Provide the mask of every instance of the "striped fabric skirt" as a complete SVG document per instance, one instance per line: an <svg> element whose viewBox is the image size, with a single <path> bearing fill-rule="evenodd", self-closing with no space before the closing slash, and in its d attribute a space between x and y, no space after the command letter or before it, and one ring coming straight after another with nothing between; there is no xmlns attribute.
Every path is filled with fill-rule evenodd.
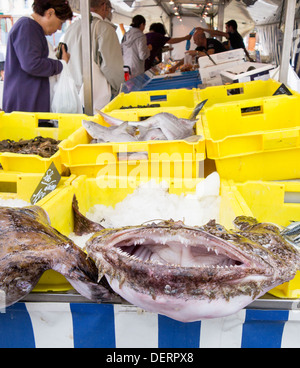
<svg viewBox="0 0 300 368"><path fill-rule="evenodd" d="M283 311L279 310L267 310L245 309L231 316L227 317L190 323L182 323L157 314L146 312L134 306L128 305L119 305L84 303L18 303L0 313L0 348L7 348L132 348L259 348L274 348L287 347L300 348L300 310Z"/></svg>

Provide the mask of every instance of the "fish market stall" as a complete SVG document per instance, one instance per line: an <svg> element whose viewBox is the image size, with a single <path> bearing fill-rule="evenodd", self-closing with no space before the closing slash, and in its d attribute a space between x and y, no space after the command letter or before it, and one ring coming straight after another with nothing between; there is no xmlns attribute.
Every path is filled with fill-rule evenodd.
<svg viewBox="0 0 300 368"><path fill-rule="evenodd" d="M118 292L112 294L107 284L94 287L99 273L90 265L81 265L79 271L74 274L66 258L73 248L74 262L84 262L81 249L92 235L83 233L77 225L77 219L87 227L92 224L96 232L103 228L125 228L142 225L154 232L160 225L152 225L153 219L173 220L163 226L181 232L181 220L188 228L184 231L195 231L193 226L207 226L212 218L228 230L237 216L256 217L258 221L273 223L286 229L292 219L299 221L299 186L292 173L286 182L268 182L277 179L277 170L270 170L267 178L254 177L250 170L245 182L233 181L233 176L220 175L213 171L205 175L206 160L216 152L223 155L222 159L231 160L229 153L238 155L241 161L245 157L234 150L244 145L245 156L256 158L253 149L248 154L245 144L229 144L230 151L222 148L225 143L222 134L237 142L250 132L241 132L239 126L227 125L215 135L212 117L227 109L233 114L244 109L244 118L252 122L247 126L255 130L254 119L262 119L268 136L261 154L266 155L276 147L282 154L298 149L297 142L289 132L298 128L294 105L299 103L299 93L284 89L284 95L275 93L282 87L278 82L269 80L238 84L235 89L243 92L228 95L229 86L211 87L203 90L151 91L120 95L95 117L80 116L82 126L68 133L59 145L59 165L71 174L37 204L46 211L51 221L52 230L46 225L46 234L51 234L51 242L57 235L57 231L67 237L54 244L61 257L49 260L45 249L43 264L47 270L30 294L31 280L24 280L22 274L14 278L22 297L19 301L1 309L0 326L9 332L0 336L0 347L144 347L157 348L240 347L299 347L300 313L299 270L296 274L296 259L290 263L290 248L282 249L282 262L277 268L280 272L270 283L264 280L268 294L260 284L262 276L241 287L242 293L250 293L241 304L236 304L234 297L227 302L216 297L217 289L213 286L205 291L211 297L204 304L210 309L214 306L213 318L190 317L191 312L173 315L171 311L172 301L168 302L168 308L157 312L148 308L158 297L154 287L149 288L151 297L144 306L125 294L126 279L116 271L116 276L122 286ZM106 123L130 118L132 125L147 124L161 114L166 120L163 126L155 125L156 134L169 134L167 127L170 123L178 135L168 140L140 142L126 130L128 142L110 142L106 135L118 129L104 128ZM0 197L25 200L28 205L43 176L43 169L38 173L16 173L9 165L0 176ZM244 258L226 258L211 242L209 247L220 264L208 255L207 261L212 263L212 273L233 271L235 267L244 262ZM277 129L284 130L275 117L280 115L277 110L285 106L289 123L285 144L269 124L269 112L265 106L262 111L249 110L249 106L260 106L262 101L276 115L271 118ZM177 137L191 138L190 128L175 129L179 121L181 126L196 111L196 138L189 142ZM173 152L175 146L178 155L173 159L153 161L151 153ZM138 166L136 160L128 160L129 147L132 154L147 154L146 166ZM138 262L139 256L153 257L149 249L145 252L137 240L140 251L133 251L131 262ZM18 248L18 253L26 252L26 247L19 246L26 233L25 226L12 245ZM14 129L20 135L23 118L30 119L26 114L19 114ZM195 166L196 156L184 157L188 145L200 155ZM3 114L2 125L10 127L9 118L14 119L15 114ZM25 209L11 217L24 221ZM222 234L223 228L211 224L213 231ZM166 296L172 297L172 286L165 288ZM161 107L149 107L148 104L158 100ZM118 257L126 257L123 244ZM199 112L198 101L207 101ZM122 177L125 165L132 169ZM7 153L1 153L0 159L4 164ZM98 302L89 299L96 292ZM31 214L34 237L41 236L35 233L33 219ZM63 117L57 118L61 130ZM107 166L99 159L104 154ZM58 132L57 128L49 131L55 136ZM13 157L19 158L19 153L9 153ZM32 268L37 266L31 255ZM47 116L37 116L44 122ZM78 204L74 208L74 194ZM187 286L191 276L186 275ZM85 251L95 251L87 246ZM192 319L183 323L182 318ZM252 133L252 141L258 138ZM233 167L233 173L241 173ZM37 275L42 274L38 266ZM221 147L217 152L215 144ZM126 161L120 154L126 154ZM0 295L2 302L6 295ZM197 266L197 257L193 262Z"/></svg>
<svg viewBox="0 0 300 368"><path fill-rule="evenodd" d="M299 168L295 163L299 156L299 93L274 80L236 83L232 85L203 88L198 71L178 73L169 78L144 75L125 86L125 90L95 116L81 115L0 114L1 147L0 194L0 243L0 347L5 348L86 348L241 348L300 348L300 257L299 253L300 193ZM143 361L159 362L157 355L132 355L134 365ZM121 355L107 355L106 362L123 362ZM87 11L86 2L82 0L81 4Z"/></svg>
<svg viewBox="0 0 300 368"><path fill-rule="evenodd" d="M60 280L53 286L53 275L48 277L43 285L43 290L33 292L18 303L1 311L0 324L7 332L0 337L0 347L82 347L119 348L188 348L211 347L298 347L299 320L300 308L299 299L279 299L267 294L251 303L244 309L225 317L206 319L188 323L184 323L156 313L152 313L121 300L117 297L109 302L93 303L66 285L61 289ZM98 191L96 183L97 179L81 177L74 179L65 186L42 200L40 204L47 212L52 220L52 225L61 232L67 234L72 230L71 208L68 204L76 193L82 213L95 203L108 204L120 202L116 209L100 206L106 212L94 213L95 217L89 217L94 220L108 213L111 224L103 225L108 226L119 223L124 225L124 215L131 222L129 214L143 222L142 213L147 218L144 209L151 196L153 203L161 203L162 210L166 209L165 200L171 205L173 200L178 213L171 209L174 220L185 216L187 224L206 222L208 218L215 217L226 226L230 226L231 221L237 213L247 215L251 213L245 202L236 200L240 192L227 184L222 186L221 197L218 196L218 177L214 174L206 179L207 186L200 180L196 198L191 187L187 186L188 197L174 197L175 193L180 194L183 190L174 183L170 193L166 192L166 187L152 184L153 188L149 191L146 184L136 194L138 201L133 197L134 185L130 190L123 184L118 190L109 188ZM188 200L187 213L183 212L183 200ZM220 214L216 213L216 203L220 203ZM149 218L161 214L148 213ZM74 235L69 234L70 238L78 241ZM135 211L128 210L135 205ZM48 291L56 287L58 291ZM195 205L192 212L191 202ZM205 207L205 211L198 210Z"/></svg>

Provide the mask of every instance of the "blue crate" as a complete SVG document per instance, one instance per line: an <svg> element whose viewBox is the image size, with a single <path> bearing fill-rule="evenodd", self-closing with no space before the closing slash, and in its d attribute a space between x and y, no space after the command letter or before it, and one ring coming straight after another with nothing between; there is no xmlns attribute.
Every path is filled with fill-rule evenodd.
<svg viewBox="0 0 300 368"><path fill-rule="evenodd" d="M120 92L128 93L138 91L146 91L161 90L186 88L187 89L198 88L201 83L200 75L198 71L190 71L178 75L174 74L163 76L160 78L152 78L145 74L139 76L130 80L123 84L122 91Z"/></svg>

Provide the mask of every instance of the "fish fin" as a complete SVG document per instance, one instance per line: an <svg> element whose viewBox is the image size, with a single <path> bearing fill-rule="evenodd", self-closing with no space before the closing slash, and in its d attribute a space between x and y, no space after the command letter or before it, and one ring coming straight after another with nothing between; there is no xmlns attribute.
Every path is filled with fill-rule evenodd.
<svg viewBox="0 0 300 368"><path fill-rule="evenodd" d="M292 245L299 251L300 251L300 222L294 221L296 222L293 222L282 230L281 235Z"/></svg>
<svg viewBox="0 0 300 368"><path fill-rule="evenodd" d="M31 291L35 288L43 274L47 269L47 267L43 268L43 267L34 273L36 274L31 273L27 275L22 267L19 272L13 267L14 276L12 281L7 286L5 282L0 284L0 291L4 292L5 296L4 300L1 300L1 292L0 295L0 309L5 303L5 307L9 307L14 304L26 297ZM12 268L10 266L9 269L2 268L1 272L9 276L6 278L9 279L10 272L12 272Z"/></svg>
<svg viewBox="0 0 300 368"><path fill-rule="evenodd" d="M88 280L80 280L77 278L74 279L67 277L66 278L68 281L78 293L90 300L97 302L101 302L108 301L112 302L117 297L115 293L107 289L107 288L100 284L96 282L92 282Z"/></svg>
<svg viewBox="0 0 300 368"><path fill-rule="evenodd" d="M192 120L196 119L197 116L204 106L205 104L208 100L207 98L206 100L204 100L197 104L197 105L194 109L190 117L190 120Z"/></svg>
<svg viewBox="0 0 300 368"><path fill-rule="evenodd" d="M26 212L27 215L32 217L35 220L37 220L46 224L49 225L51 224L50 218L47 212L42 208L36 205L32 206L22 207L20 210L21 214L22 212Z"/></svg>
<svg viewBox="0 0 300 368"><path fill-rule="evenodd" d="M74 215L74 230L75 235L82 235L100 231L104 229L105 228L101 225L90 220L80 213L77 199L75 195L74 195L72 203L72 207Z"/></svg>
<svg viewBox="0 0 300 368"><path fill-rule="evenodd" d="M112 291L101 283L98 282L98 270L93 260L86 255L81 249L78 249L73 243L74 247L69 247L66 251L65 258L60 262L56 262L53 268L53 270L63 275L76 291L86 298L96 302L107 301L111 301L115 297ZM68 263L71 267L65 267ZM69 262L65 261L69 258Z"/></svg>
<svg viewBox="0 0 300 368"><path fill-rule="evenodd" d="M113 117L109 115L104 113L101 111L97 110L97 113L102 116L105 122L112 126L119 126L124 123L124 121Z"/></svg>

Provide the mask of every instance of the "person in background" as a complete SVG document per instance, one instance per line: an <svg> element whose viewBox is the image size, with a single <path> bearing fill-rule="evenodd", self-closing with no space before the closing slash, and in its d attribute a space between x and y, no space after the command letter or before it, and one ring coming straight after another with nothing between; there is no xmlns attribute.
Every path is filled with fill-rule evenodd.
<svg viewBox="0 0 300 368"><path fill-rule="evenodd" d="M147 44L152 46L152 51L151 49L150 56L146 59L145 66L145 70L149 69L158 63L162 61L162 48L167 44L174 44L189 40L190 40L192 36L190 34L183 37L175 38L166 37L166 31L164 25L161 23L152 23L149 29L150 32L146 34L147 40Z"/></svg>
<svg viewBox="0 0 300 368"><path fill-rule="evenodd" d="M212 38L206 38L205 34L202 30L198 30L194 33L193 38L194 42L197 46L195 50L190 50L185 52L185 54L187 54L197 58L204 56L215 54L222 52L227 51L223 44L217 40ZM169 73L173 73L179 67L184 64L184 59L181 59L180 61L171 68L170 67Z"/></svg>
<svg viewBox="0 0 300 368"><path fill-rule="evenodd" d="M226 30L226 32L222 32L222 31L197 27L197 29L207 32L213 37L218 37L218 36L227 38L230 44L230 49L237 49L242 48L244 51L248 59L252 62L253 62L253 60L250 56L247 49L246 48L242 37L238 31L237 32L238 27L237 22L234 20L230 20L225 24Z"/></svg>
<svg viewBox="0 0 300 368"><path fill-rule="evenodd" d="M67 20L72 19L73 14L67 0L35 0L33 4L33 14L29 17L22 17L15 23L10 32L8 38L5 68L5 74L3 96L3 110L8 113L14 111L37 112L50 112L50 96L49 77L62 73L63 67L63 62L51 59L48 56L49 51L46 36L51 35L62 28L63 23ZM62 60L68 63L70 56L63 48Z"/></svg>
<svg viewBox="0 0 300 368"><path fill-rule="evenodd" d="M189 55L198 57L210 55L215 54L222 52L227 51L225 47L222 43L215 39L211 38L207 38L204 32L202 31L196 31L193 37L194 41L197 46L195 50L190 50L185 53L189 54Z"/></svg>
<svg viewBox="0 0 300 368"><path fill-rule="evenodd" d="M152 45L147 45L147 40L146 36L143 32L145 28L146 22L145 18L141 15L137 15L133 17L131 25L132 28L124 35L121 46L123 55L124 65L130 67L131 79L145 72L145 61L150 55L150 49L152 49Z"/></svg>
<svg viewBox="0 0 300 368"><path fill-rule="evenodd" d="M124 81L123 60L121 48L116 32L116 28L112 21L112 6L109 0L90 0L91 20L92 56L93 90L93 101L95 113L108 103L119 91L121 85ZM73 55L69 64L71 72L79 92L81 91L81 98L83 93L83 72L82 49L82 39L81 20L79 19L71 24L67 29L62 41L67 44L69 52Z"/></svg>
<svg viewBox="0 0 300 368"><path fill-rule="evenodd" d="M4 81L4 76L5 62L0 62L0 81Z"/></svg>

